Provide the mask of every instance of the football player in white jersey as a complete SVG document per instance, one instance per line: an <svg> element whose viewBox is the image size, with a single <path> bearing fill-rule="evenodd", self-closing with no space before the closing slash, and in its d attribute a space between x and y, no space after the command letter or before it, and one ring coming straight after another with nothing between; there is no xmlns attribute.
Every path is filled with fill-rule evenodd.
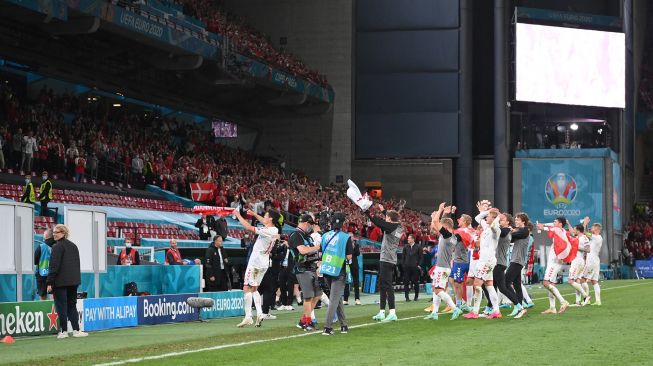
<svg viewBox="0 0 653 366"><path fill-rule="evenodd" d="M247 214L255 218L265 226L261 227L256 227L252 225L240 214L239 210L235 210L235 215L245 230L258 235L253 247L244 276L243 282L245 317L237 326L242 327L254 324L252 317L251 305L253 300L257 313L256 327L260 327L264 318L261 303L262 299L258 291L258 287L270 265L270 252L275 242L280 236L280 228L279 222L280 214L276 211L270 210L262 217L251 210L247 210Z"/></svg>
<svg viewBox="0 0 653 366"><path fill-rule="evenodd" d="M493 270L496 263L496 251L500 234L499 218L499 210L490 207L489 200L476 203L480 213L474 218L483 228L480 239L480 255L476 270L474 285L473 310L463 317L473 319L480 317L478 315L482 298L482 291L481 286L485 284L489 295L489 299L494 307L492 312L487 319L497 318L501 318L498 295L493 285Z"/></svg>
<svg viewBox="0 0 653 366"><path fill-rule="evenodd" d="M603 239L601 235L602 229L602 225L598 223L594 223L591 228L591 237L589 241L585 246L585 250L587 254L585 269L583 275L584 282L591 281L594 291L595 303L594 301L593 305L601 306L599 278L600 270L600 255Z"/></svg>
<svg viewBox="0 0 653 366"><path fill-rule="evenodd" d="M585 229L589 222L589 217L585 217L582 225L577 225L574 231L577 236L578 244L578 252L570 266L568 280L569 284L576 290L576 302L571 306L581 306L581 299L583 306L588 304L590 300L590 296L582 287L580 283L585 266L584 249L590 239L585 234Z"/></svg>

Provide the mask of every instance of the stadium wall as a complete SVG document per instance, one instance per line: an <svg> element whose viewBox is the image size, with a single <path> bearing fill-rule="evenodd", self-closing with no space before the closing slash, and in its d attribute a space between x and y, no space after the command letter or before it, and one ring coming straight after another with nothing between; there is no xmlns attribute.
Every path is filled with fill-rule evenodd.
<svg viewBox="0 0 653 366"><path fill-rule="evenodd" d="M253 27L269 36L275 46L282 47L302 60L309 66L326 75L335 92L336 97L333 106L325 114L286 118L269 118L262 131L255 149L255 153L283 159L289 168L301 170L325 183L334 182L337 175L342 175L345 179L351 175L351 80L352 4L351 0L315 0L311 1L291 0L268 1L264 0L224 0L225 7L237 14L244 16ZM280 44L283 37L287 43Z"/></svg>

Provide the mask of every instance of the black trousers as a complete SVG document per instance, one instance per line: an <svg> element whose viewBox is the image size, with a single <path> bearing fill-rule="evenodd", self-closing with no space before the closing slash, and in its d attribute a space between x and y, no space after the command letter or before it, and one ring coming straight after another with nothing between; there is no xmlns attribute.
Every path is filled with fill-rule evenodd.
<svg viewBox="0 0 653 366"><path fill-rule="evenodd" d="M40 200L41 206L40 216L49 216L48 213L48 204L49 200L46 199L41 201Z"/></svg>
<svg viewBox="0 0 653 366"><path fill-rule="evenodd" d="M395 300L393 284L393 276L396 265L391 263L381 261L379 267L379 277L380 299L380 309L385 309L386 301L389 309L395 309Z"/></svg>
<svg viewBox="0 0 653 366"><path fill-rule="evenodd" d="M487 306L489 307L493 307L493 305L491 302L490 297L485 284L482 285L482 290L484 295L487 300Z"/></svg>
<svg viewBox="0 0 653 366"><path fill-rule="evenodd" d="M347 284L345 288L344 297L344 301L348 301L350 294L350 288L353 287L354 291L355 300L359 300L360 298L360 290L359 271L358 266L353 266L353 264L350 268L352 279L352 284Z"/></svg>
<svg viewBox="0 0 653 366"><path fill-rule="evenodd" d="M495 289L499 291L504 295L512 302L516 305L518 303L515 293L508 293L508 290L506 284L505 274L506 266L497 264L493 271L493 277Z"/></svg>
<svg viewBox="0 0 653 366"><path fill-rule="evenodd" d="M210 277L206 279L206 286L205 291L209 292L224 291L228 291L228 278L226 273L226 269L224 270L218 270L214 281L210 281Z"/></svg>
<svg viewBox="0 0 653 366"><path fill-rule="evenodd" d="M262 310L264 314L269 314L270 308L274 305L276 294L278 275L279 275L278 271L273 271L270 267L266 272L260 285L258 289L259 292L262 296Z"/></svg>
<svg viewBox="0 0 653 366"><path fill-rule="evenodd" d="M506 273L505 280L507 287L507 291L511 292L515 295L515 299L520 303L524 300L522 291L521 280L521 273L523 266L517 263L511 262ZM510 296L507 293L506 296Z"/></svg>
<svg viewBox="0 0 653 366"><path fill-rule="evenodd" d="M54 304L60 320L61 332L67 332L67 322L70 321L73 328L73 330L79 330L79 319L76 307L77 297L77 286L68 286L64 287L54 287L53 290Z"/></svg>
<svg viewBox="0 0 653 366"><path fill-rule="evenodd" d="M403 277L404 291L406 300L409 300L410 294L410 285L413 284L415 293L414 299L417 299L419 294L419 280L420 272L418 266L407 266L403 268Z"/></svg>
<svg viewBox="0 0 653 366"><path fill-rule="evenodd" d="M278 283L281 294L280 295L280 301L282 305L287 306L292 305L295 279L296 280L291 268L282 267L279 273L279 281Z"/></svg>

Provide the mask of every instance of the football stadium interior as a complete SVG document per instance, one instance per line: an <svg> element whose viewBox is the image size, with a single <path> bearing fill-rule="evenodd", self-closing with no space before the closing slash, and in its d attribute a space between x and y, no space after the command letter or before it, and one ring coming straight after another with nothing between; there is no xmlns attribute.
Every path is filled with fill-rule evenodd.
<svg viewBox="0 0 653 366"><path fill-rule="evenodd" d="M649 364L653 261L653 3L641 0L0 0L0 364L122 365L127 363L174 364L329 364L342 362L361 365L437 363L450 364Z"/></svg>

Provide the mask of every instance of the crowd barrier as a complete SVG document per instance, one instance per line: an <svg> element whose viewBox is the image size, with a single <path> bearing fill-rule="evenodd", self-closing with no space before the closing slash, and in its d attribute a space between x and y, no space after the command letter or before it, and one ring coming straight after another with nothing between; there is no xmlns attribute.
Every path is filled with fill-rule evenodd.
<svg viewBox="0 0 653 366"><path fill-rule="evenodd" d="M137 284L139 291L146 291L152 294L169 294L196 293L200 291L200 266L195 265L175 266L160 265L124 266L108 265L106 273L100 273L100 298L123 296L124 287L126 283L133 282ZM17 277L15 274L0 274L0 302L16 302ZM38 299L34 275L23 274L22 279L22 289L23 299ZM77 292L86 292L89 297L93 297L95 293L94 273L82 273L81 283Z"/></svg>
<svg viewBox="0 0 653 366"><path fill-rule="evenodd" d="M240 316L244 316L243 295L242 289L222 292L192 293L145 296L113 297L77 300L77 306L80 329L86 331L94 331L137 326L179 322L197 321L201 319L214 319ZM55 310L53 300L20 302L0 303L0 337L9 336L27 336L49 334L55 334L61 329L58 315ZM199 296L216 300L213 308L201 310L189 307L186 303L186 298Z"/></svg>
<svg viewBox="0 0 653 366"><path fill-rule="evenodd" d="M653 278L653 260L638 260L636 261L635 262L635 267L636 275L641 278Z"/></svg>

